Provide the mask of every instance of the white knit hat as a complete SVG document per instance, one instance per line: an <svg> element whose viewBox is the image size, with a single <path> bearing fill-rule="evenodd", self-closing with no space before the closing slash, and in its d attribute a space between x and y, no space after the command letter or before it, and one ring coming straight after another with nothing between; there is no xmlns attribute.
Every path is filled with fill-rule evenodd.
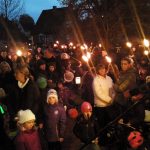
<svg viewBox="0 0 150 150"><path fill-rule="evenodd" d="M51 97L55 97L56 98L56 102L58 102L58 98L57 91L54 89L50 89L47 94L47 101L48 103L48 99Z"/></svg>
<svg viewBox="0 0 150 150"><path fill-rule="evenodd" d="M17 114L18 123L22 124L26 122L31 120L35 120L36 119L35 116L31 110L27 109L28 110L20 110Z"/></svg>

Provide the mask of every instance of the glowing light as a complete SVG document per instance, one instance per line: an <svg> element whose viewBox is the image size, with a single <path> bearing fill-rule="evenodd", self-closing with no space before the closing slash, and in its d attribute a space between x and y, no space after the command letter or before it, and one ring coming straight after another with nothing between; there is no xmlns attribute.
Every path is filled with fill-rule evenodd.
<svg viewBox="0 0 150 150"><path fill-rule="evenodd" d="M145 47L149 47L149 42L146 38L145 40L144 38L143 43Z"/></svg>
<svg viewBox="0 0 150 150"><path fill-rule="evenodd" d="M17 50L16 54L18 55L16 56L22 56L22 51L21 50Z"/></svg>
<svg viewBox="0 0 150 150"><path fill-rule="evenodd" d="M85 47L81 45L80 48L81 50L85 50Z"/></svg>
<svg viewBox="0 0 150 150"><path fill-rule="evenodd" d="M88 60L87 56L83 55L82 58L85 62L88 62L89 58Z"/></svg>
<svg viewBox="0 0 150 150"><path fill-rule="evenodd" d="M105 56L106 61L109 63L113 62L112 61L110 57L109 56Z"/></svg>
<svg viewBox="0 0 150 150"><path fill-rule="evenodd" d="M65 48L64 45L61 45L61 48L64 49Z"/></svg>
<svg viewBox="0 0 150 150"><path fill-rule="evenodd" d="M76 49L76 46L73 46L73 49Z"/></svg>
<svg viewBox="0 0 150 150"><path fill-rule="evenodd" d="M102 46L101 42L99 45L100 49Z"/></svg>
<svg viewBox="0 0 150 150"><path fill-rule="evenodd" d="M59 44L59 41L56 41L56 44Z"/></svg>
<svg viewBox="0 0 150 150"><path fill-rule="evenodd" d="M87 49L88 49L88 47L85 43L84 45L84 48Z"/></svg>
<svg viewBox="0 0 150 150"><path fill-rule="evenodd" d="M126 42L126 46L130 48L132 47L132 43L128 42Z"/></svg>
<svg viewBox="0 0 150 150"><path fill-rule="evenodd" d="M91 53L87 52L87 58L90 59L91 57Z"/></svg>
<svg viewBox="0 0 150 150"><path fill-rule="evenodd" d="M144 50L144 55L146 55L146 57L149 53L149 51L148 50Z"/></svg>
<svg viewBox="0 0 150 150"><path fill-rule="evenodd" d="M55 42L53 46L56 47L58 46Z"/></svg>
<svg viewBox="0 0 150 150"><path fill-rule="evenodd" d="M71 43L70 41L69 46L71 46L72 48L73 44L72 41Z"/></svg>

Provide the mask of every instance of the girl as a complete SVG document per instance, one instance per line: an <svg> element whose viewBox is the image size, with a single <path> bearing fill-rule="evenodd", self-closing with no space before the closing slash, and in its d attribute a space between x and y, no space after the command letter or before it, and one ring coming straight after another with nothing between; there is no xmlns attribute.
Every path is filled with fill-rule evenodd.
<svg viewBox="0 0 150 150"><path fill-rule="evenodd" d="M56 90L52 89L50 89L47 94L47 104L46 104L44 109L45 111L45 130L47 141L48 139L49 150L61 150L61 142L63 142L64 138L64 134L66 123L66 115L64 107L62 105L58 104L58 96Z"/></svg>
<svg viewBox="0 0 150 150"><path fill-rule="evenodd" d="M31 110L27 109L28 110L20 110L18 113L17 118L18 122L19 132L15 139L15 144L16 150L42 150L42 147L40 135L38 131L35 127L35 116ZM44 147L43 150L45 150Z"/></svg>

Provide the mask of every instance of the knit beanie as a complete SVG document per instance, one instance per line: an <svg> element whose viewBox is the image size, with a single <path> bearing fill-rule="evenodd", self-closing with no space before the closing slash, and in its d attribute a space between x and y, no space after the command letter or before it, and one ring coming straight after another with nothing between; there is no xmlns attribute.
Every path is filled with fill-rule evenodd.
<svg viewBox="0 0 150 150"><path fill-rule="evenodd" d="M27 109L28 110L20 110L17 114L18 123L22 124L28 121L35 120L36 120L35 116L31 110Z"/></svg>
<svg viewBox="0 0 150 150"><path fill-rule="evenodd" d="M55 97L56 98L56 102L58 102L58 98L57 91L54 89L50 89L47 94L47 102L48 104L48 99L51 97Z"/></svg>

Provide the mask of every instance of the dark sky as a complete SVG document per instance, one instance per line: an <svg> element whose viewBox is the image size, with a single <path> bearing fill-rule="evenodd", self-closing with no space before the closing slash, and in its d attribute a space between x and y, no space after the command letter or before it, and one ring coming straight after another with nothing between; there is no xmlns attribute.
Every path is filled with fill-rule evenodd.
<svg viewBox="0 0 150 150"><path fill-rule="evenodd" d="M60 7L60 5L58 1L56 0L25 0L25 13L29 14L30 16L34 18L35 22L36 22L40 14L41 14L42 10L48 9L52 9L54 5L55 6Z"/></svg>

